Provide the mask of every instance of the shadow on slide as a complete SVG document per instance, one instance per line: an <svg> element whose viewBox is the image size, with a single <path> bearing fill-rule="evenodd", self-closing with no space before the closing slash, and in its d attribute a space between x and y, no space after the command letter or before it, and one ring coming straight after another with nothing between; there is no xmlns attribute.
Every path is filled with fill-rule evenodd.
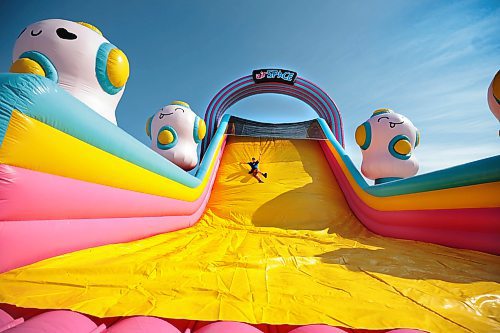
<svg viewBox="0 0 500 333"><path fill-rule="evenodd" d="M273 227L285 230L308 231L325 231L333 237L336 235L343 239L351 240L350 244L364 245L361 247L347 246L331 251L327 251L316 256L325 264L341 265L353 272L361 272L366 274L379 273L411 280L438 280L456 283L471 283L484 280L484 275L494 275L494 267L497 262L495 256L484 254L486 260L490 259L490 265L483 265L484 271L478 270L477 263L474 259L476 252L445 247L438 245L408 240L393 239L380 236L371 232L362 225L349 208L345 199L324 157L316 159L310 154L324 154L316 141L307 142L308 149L304 149L304 142L291 141L299 154L302 167L310 178L310 183L285 192L266 202L256 209L252 217L252 224L258 227ZM449 259L460 262L461 270L449 266ZM327 207L336 206L340 209L318 209L318 202ZM274 164L281 164L281 168L286 168L286 164L279 161L270 161ZM290 170L290 178L294 177L295 170ZM307 237L307 233L302 233L301 237ZM449 274L451 268L456 274ZM435 269L436 265L444 269ZM325 183L329 189L325 191ZM272 177L268 181L273 182Z"/></svg>

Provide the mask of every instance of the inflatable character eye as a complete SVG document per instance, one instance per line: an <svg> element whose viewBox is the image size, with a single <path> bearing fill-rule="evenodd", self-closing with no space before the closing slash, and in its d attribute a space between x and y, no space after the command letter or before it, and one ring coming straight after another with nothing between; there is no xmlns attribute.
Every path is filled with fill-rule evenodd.
<svg viewBox="0 0 500 333"><path fill-rule="evenodd" d="M388 146L389 151L393 157L398 158L396 159L406 160L410 158L411 156L411 145L410 141L408 137L403 135L396 135L390 142Z"/></svg>
<svg viewBox="0 0 500 333"><path fill-rule="evenodd" d="M153 118L153 116L149 117L146 123L146 133L151 139L151 126Z"/></svg>
<svg viewBox="0 0 500 333"><path fill-rule="evenodd" d="M164 126L159 130L157 138L157 147L163 150L167 150L172 148L177 144L178 138L177 134L173 127L169 126Z"/></svg>
<svg viewBox="0 0 500 333"><path fill-rule="evenodd" d="M28 51L21 54L18 60L13 63L10 69L10 73L15 73L34 74L43 76L55 82L58 82L58 75L57 71L55 67L48 57L41 53L36 51Z"/></svg>
<svg viewBox="0 0 500 333"><path fill-rule="evenodd" d="M196 143L200 143L202 141L206 134L206 125L204 121L204 120L197 116L196 116L194 125L193 134L194 140Z"/></svg>
<svg viewBox="0 0 500 333"><path fill-rule="evenodd" d="M77 39L77 35L68 31L67 29L63 28L58 28L56 31L57 36L62 39L70 40L74 40Z"/></svg>
<svg viewBox="0 0 500 333"><path fill-rule="evenodd" d="M420 131L418 130L416 132L415 149L419 144L420 142Z"/></svg>
<svg viewBox="0 0 500 333"><path fill-rule="evenodd" d="M122 90L128 79L130 72L128 59L124 53L113 45L109 43L103 43L98 50L96 60L96 73L97 79L103 90L109 94L113 95Z"/></svg>
<svg viewBox="0 0 500 333"><path fill-rule="evenodd" d="M355 134L356 143L359 145L362 150L367 150L371 143L371 127L369 123L370 122L364 122L364 123L357 127Z"/></svg>

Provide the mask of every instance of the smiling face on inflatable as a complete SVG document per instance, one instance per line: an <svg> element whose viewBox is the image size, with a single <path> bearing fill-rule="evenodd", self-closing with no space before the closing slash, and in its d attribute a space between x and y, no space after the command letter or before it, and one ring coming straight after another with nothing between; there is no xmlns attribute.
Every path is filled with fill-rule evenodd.
<svg viewBox="0 0 500 333"><path fill-rule="evenodd" d="M355 134L356 141L362 150L363 159L361 169L362 173L369 179L374 179L376 184L391 180L413 176L417 173L419 167L418 162L413 153L415 147L419 145L420 137L419 132L407 117L396 113L389 109L379 109L374 112L371 118L358 127Z"/></svg>
<svg viewBox="0 0 500 333"><path fill-rule="evenodd" d="M172 162L185 170L191 170L197 165L198 161L197 146L205 136L206 132L206 126L204 120L197 116L191 109L187 103L180 101L175 101L164 107L153 116L149 118L146 124L146 132L152 140L151 148Z"/></svg>
<svg viewBox="0 0 500 333"><path fill-rule="evenodd" d="M108 41L97 28L87 23L70 21L58 19L50 19L35 23L25 28L20 34L15 44L13 54L13 63L10 71L16 73L25 73L41 75L57 83L71 94L103 117L116 124L115 110L124 90L129 74L129 63L124 53Z"/></svg>

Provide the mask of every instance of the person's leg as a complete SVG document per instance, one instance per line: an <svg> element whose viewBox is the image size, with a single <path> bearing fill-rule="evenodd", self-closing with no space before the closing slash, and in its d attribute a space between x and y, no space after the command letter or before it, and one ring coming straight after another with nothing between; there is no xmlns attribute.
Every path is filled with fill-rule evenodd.
<svg viewBox="0 0 500 333"><path fill-rule="evenodd" d="M259 170L258 173L262 175L266 178L267 178L267 173L264 173Z"/></svg>
<svg viewBox="0 0 500 333"><path fill-rule="evenodd" d="M258 183L263 183L263 182L259 175L260 171L256 169L256 170L253 171L253 176L260 182Z"/></svg>

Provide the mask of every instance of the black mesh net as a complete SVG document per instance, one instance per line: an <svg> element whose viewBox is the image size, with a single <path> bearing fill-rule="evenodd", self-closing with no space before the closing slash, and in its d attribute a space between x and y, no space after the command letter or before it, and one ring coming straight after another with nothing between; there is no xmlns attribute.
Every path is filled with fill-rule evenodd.
<svg viewBox="0 0 500 333"><path fill-rule="evenodd" d="M276 124L259 122L231 116L226 132L229 135L253 137L274 138L297 139L302 139L323 140L327 139L317 120L311 120L302 122L290 123L282 123Z"/></svg>

